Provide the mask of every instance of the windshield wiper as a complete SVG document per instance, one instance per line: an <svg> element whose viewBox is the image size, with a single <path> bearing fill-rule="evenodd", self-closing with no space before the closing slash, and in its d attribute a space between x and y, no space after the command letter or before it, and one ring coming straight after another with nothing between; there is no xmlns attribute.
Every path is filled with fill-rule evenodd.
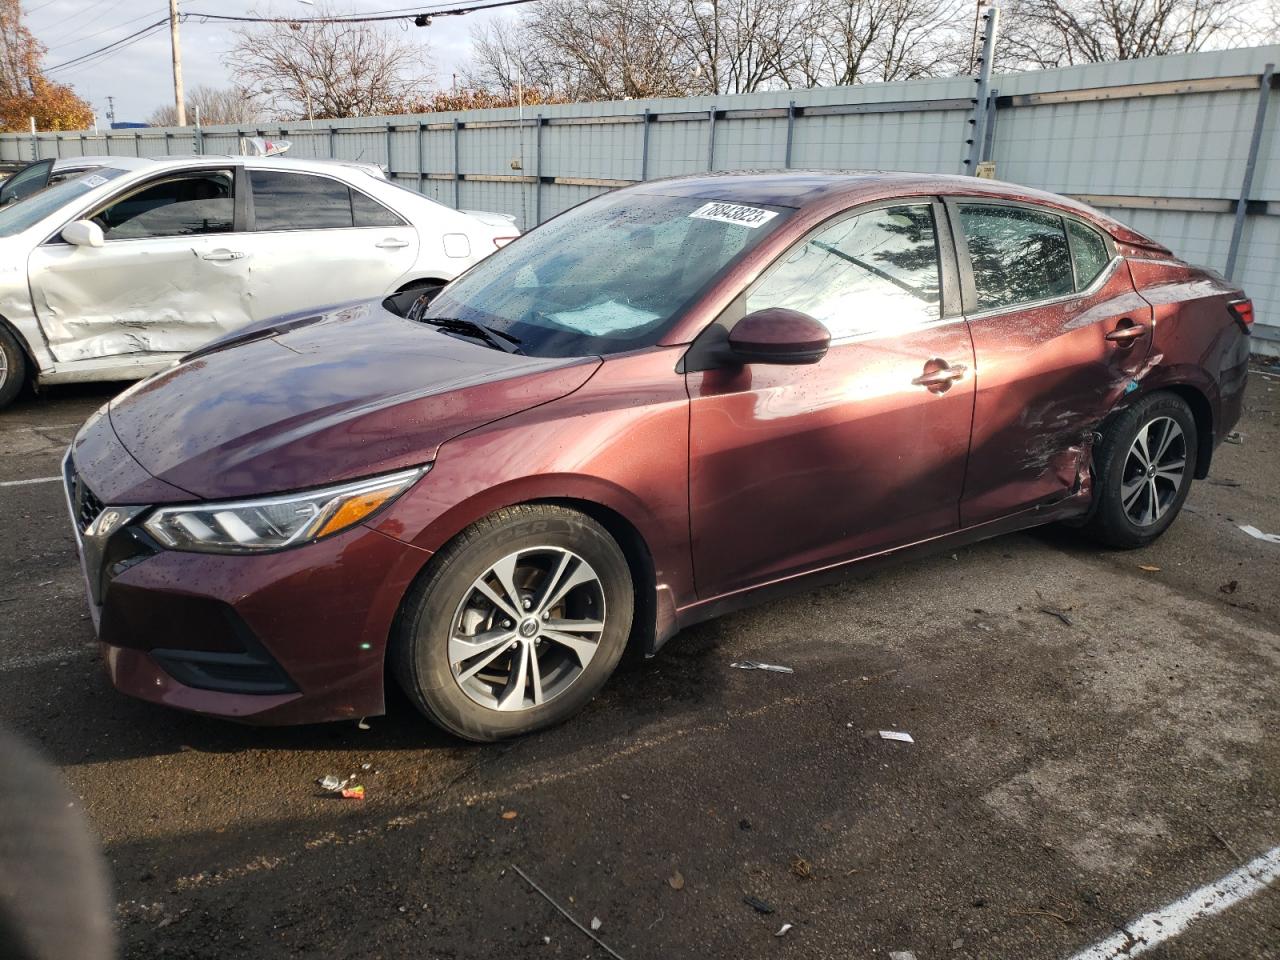
<svg viewBox="0 0 1280 960"><path fill-rule="evenodd" d="M459 333L478 338L508 353L523 354L519 344L523 341L508 333L491 328L475 321L458 318L423 318L421 322L436 326L446 331Z"/></svg>

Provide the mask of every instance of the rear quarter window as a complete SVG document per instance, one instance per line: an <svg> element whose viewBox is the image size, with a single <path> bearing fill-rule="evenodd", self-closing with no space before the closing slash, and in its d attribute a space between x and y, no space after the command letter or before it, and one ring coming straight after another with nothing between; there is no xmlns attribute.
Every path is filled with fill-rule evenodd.
<svg viewBox="0 0 1280 960"><path fill-rule="evenodd" d="M1111 260L1104 238L1096 231L1076 221L1066 220L1071 256L1075 269L1077 289L1083 290L1092 284Z"/></svg>

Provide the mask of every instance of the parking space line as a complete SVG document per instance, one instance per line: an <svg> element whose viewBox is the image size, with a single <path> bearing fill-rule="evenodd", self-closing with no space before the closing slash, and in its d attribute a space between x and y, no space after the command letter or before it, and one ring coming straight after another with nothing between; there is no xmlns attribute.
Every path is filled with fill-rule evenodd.
<svg viewBox="0 0 1280 960"><path fill-rule="evenodd" d="M1070 960L1112 960L1137 956L1182 933L1195 921L1223 912L1232 906L1260 892L1280 876L1280 847L1275 847L1219 880L1199 888L1159 910L1147 914L1126 925L1120 932L1074 955Z"/></svg>
<svg viewBox="0 0 1280 960"><path fill-rule="evenodd" d="M54 476L52 477L43 477L24 480L6 481L0 481L0 487L8 487L30 485L61 481L61 477Z"/></svg>

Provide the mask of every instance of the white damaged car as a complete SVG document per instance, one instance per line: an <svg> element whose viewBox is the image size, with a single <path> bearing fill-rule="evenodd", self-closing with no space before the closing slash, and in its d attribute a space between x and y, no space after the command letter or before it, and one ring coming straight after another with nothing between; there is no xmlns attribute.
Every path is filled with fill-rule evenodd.
<svg viewBox="0 0 1280 960"><path fill-rule="evenodd" d="M211 340L252 322L325 305L441 286L519 234L511 217L454 210L357 167L327 161L206 155L180 158L117 158L80 176L66 179L0 210L0 408L9 403L28 379L39 385L81 381L140 379Z"/></svg>

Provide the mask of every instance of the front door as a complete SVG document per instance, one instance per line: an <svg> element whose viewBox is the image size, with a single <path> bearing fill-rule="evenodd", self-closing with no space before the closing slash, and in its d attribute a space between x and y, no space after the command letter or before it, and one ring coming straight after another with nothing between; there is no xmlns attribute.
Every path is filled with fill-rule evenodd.
<svg viewBox="0 0 1280 960"><path fill-rule="evenodd" d="M1072 495L1088 470L1092 433L1125 392L1133 388L1150 351L1152 310L1134 289L1125 260L1116 255L1111 240L1082 220L1044 208L986 200L951 200L962 260L966 251L972 267L963 277L978 373L972 451L962 506L962 523L969 527Z"/></svg>
<svg viewBox="0 0 1280 960"><path fill-rule="evenodd" d="M827 356L814 366L733 365L686 374L691 403L690 495L693 548L698 594L702 599L954 531L969 445L974 386L971 342L950 279L955 269L948 237L938 233L942 205L924 199L861 209L824 225L785 254L729 310L735 316L774 306L799 310L825 323L833 337Z"/></svg>
<svg viewBox="0 0 1280 960"><path fill-rule="evenodd" d="M170 174L127 189L87 216L100 225L104 234L103 247L73 246L56 235L34 250L27 261L34 308L53 355L59 363L128 354L185 353L248 321L246 271L242 252L236 248L234 178L231 169L207 169Z"/></svg>
<svg viewBox="0 0 1280 960"><path fill-rule="evenodd" d="M394 212L340 179L311 173L253 168L248 173L252 196L250 227L244 245L250 256L251 312L255 320L336 303L384 296L417 260L418 232Z"/></svg>

